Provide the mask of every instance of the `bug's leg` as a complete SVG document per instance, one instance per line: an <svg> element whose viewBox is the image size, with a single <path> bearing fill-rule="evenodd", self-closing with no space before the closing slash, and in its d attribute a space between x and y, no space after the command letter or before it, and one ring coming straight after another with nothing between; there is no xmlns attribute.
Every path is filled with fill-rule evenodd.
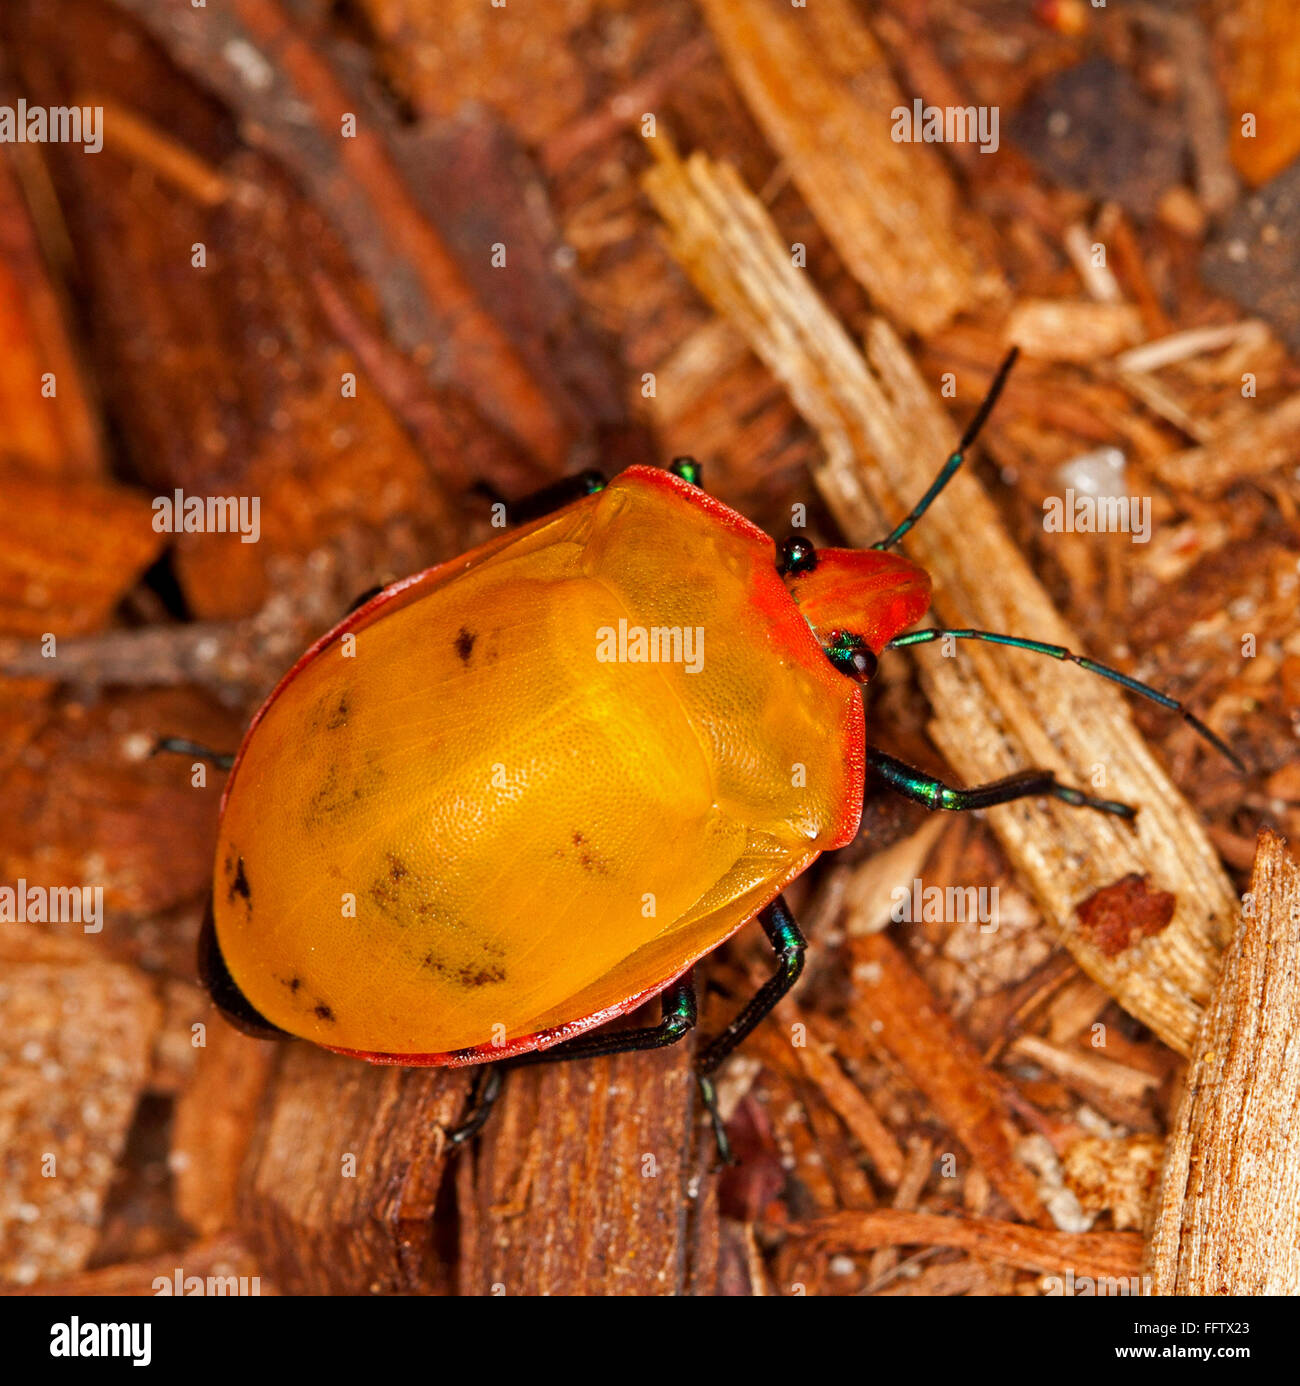
<svg viewBox="0 0 1300 1386"><path fill-rule="evenodd" d="M384 584L378 584L365 590L354 599L345 612L345 616L350 615L366 604L384 590Z"/></svg>
<svg viewBox="0 0 1300 1386"><path fill-rule="evenodd" d="M468 1115L462 1124L448 1133L447 1139L450 1145L459 1145L472 1138L485 1124L504 1087L503 1065L495 1064L480 1070L471 1089Z"/></svg>
<svg viewBox="0 0 1300 1386"><path fill-rule="evenodd" d="M159 739L149 754L154 755L165 752L187 755L204 760L222 769L228 770L233 767L235 759L234 754L217 752L191 740L180 738L167 737Z"/></svg>
<svg viewBox="0 0 1300 1386"><path fill-rule="evenodd" d="M720 1154L724 1162L731 1163L731 1153L719 1113L712 1076L731 1053L774 1008L799 978L804 966L806 941L783 897L779 896L759 914L759 920L778 958L778 968L724 1031L710 1041L697 1055L695 1067L702 1098L710 1113Z"/></svg>
<svg viewBox="0 0 1300 1386"><path fill-rule="evenodd" d="M662 1019L656 1026L610 1033L599 1032L581 1036L545 1050L526 1054L505 1063L510 1068L575 1059L598 1057L665 1047L680 1041L696 1025L697 1009L693 973L689 972L664 990L661 996Z"/></svg>
<svg viewBox="0 0 1300 1386"><path fill-rule="evenodd" d="M506 501L506 515L510 524L517 524L540 518L574 501L603 490L608 481L603 473L595 469L587 469L581 472L561 479L514 501Z"/></svg>
<svg viewBox="0 0 1300 1386"><path fill-rule="evenodd" d="M702 471L702 466L696 459L690 456L683 455L674 458L667 469L674 475L703 490Z"/></svg>
<svg viewBox="0 0 1300 1386"><path fill-rule="evenodd" d="M661 998L662 1019L657 1026L608 1034L603 1033L581 1036L550 1048L500 1062L484 1070L473 1090L469 1115L464 1123L449 1134L450 1143L460 1144L480 1130L502 1090L505 1072L519 1067L666 1047L682 1039L696 1023L697 1011L693 974L688 972L663 991Z"/></svg>
<svg viewBox="0 0 1300 1386"><path fill-rule="evenodd" d="M1091 796L1076 788L1060 784L1048 770L1026 770L987 784L963 788L954 788L875 748L868 748L867 762L892 789L932 809L963 811L981 809L1030 797L1052 797L1073 806L1087 807L1131 820L1136 816L1136 809L1121 802Z"/></svg>

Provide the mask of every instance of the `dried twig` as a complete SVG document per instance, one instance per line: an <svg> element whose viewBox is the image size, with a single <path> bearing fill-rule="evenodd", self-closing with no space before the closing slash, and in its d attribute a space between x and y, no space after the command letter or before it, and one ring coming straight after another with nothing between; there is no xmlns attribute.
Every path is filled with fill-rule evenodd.
<svg viewBox="0 0 1300 1386"><path fill-rule="evenodd" d="M876 933L852 941L856 988L852 1014L858 1028L874 1037L901 1064L911 1082L926 1095L939 1118L952 1130L1020 1217L1030 1222L1044 1216L1035 1176L1015 1157L1014 1148L1018 1132L997 1077L983 1065L973 1045L958 1029L929 988L886 934Z"/></svg>
<svg viewBox="0 0 1300 1386"><path fill-rule="evenodd" d="M983 1257L1049 1273L1072 1270L1076 1276L1127 1278L1139 1274L1142 1242L1137 1233L1064 1233L981 1217L959 1217L886 1209L864 1212L836 1214L786 1228L787 1235L810 1238L827 1250L865 1251L884 1246L949 1246L977 1252Z"/></svg>

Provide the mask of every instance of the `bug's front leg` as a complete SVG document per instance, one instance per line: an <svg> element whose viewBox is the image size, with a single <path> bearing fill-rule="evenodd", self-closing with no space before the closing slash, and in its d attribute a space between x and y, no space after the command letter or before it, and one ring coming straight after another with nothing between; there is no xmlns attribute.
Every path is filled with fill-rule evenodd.
<svg viewBox="0 0 1300 1386"><path fill-rule="evenodd" d="M1120 802L1091 796L1074 787L1060 784L1051 771L1043 770L1026 770L987 784L961 788L953 787L875 748L868 748L868 763L889 787L928 808L952 811L972 811L1031 797L1051 797L1076 807L1085 807L1131 820L1137 815L1134 807Z"/></svg>

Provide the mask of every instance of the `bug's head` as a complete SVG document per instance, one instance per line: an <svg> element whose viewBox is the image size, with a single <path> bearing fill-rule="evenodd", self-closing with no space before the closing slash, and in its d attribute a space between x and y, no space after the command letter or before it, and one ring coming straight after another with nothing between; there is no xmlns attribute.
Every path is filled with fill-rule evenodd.
<svg viewBox="0 0 1300 1386"><path fill-rule="evenodd" d="M926 571L899 554L882 550L816 549L806 540L791 537L779 547L778 568L793 599L834 665L857 682L865 682L875 673L876 659L887 643L922 617L930 605L931 583Z"/></svg>

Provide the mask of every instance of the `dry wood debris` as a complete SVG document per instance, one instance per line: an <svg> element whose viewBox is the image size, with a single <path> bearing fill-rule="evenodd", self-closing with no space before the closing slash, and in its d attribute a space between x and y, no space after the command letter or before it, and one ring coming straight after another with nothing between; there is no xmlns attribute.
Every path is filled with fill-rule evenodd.
<svg viewBox="0 0 1300 1386"><path fill-rule="evenodd" d="M755 0L568 0L540 7L465 0L245 0L204 8L145 0L8 0L0 9L0 103L103 102L105 149L0 144L0 499L0 883L102 884L103 930L0 921L0 1284L7 1293L154 1293L158 1278L246 1276L262 1293L1015 1295L1053 1293L1064 1276L1150 1281L1157 1293L1296 1292L1295 977L1300 697L1300 294L1300 26L1291 0L1163 7ZM904 548L934 575L936 619L1068 644L1183 698L1249 762L1240 776L1171 715L1051 660L975 644L884 657L866 703L872 739L951 782L982 782L1030 765L1141 808L1136 827L1038 800L942 819L869 787L860 840L789 889L813 942L805 979L722 1074L721 1100L740 1165L715 1170L685 1048L516 1073L484 1138L458 1155L444 1141L467 1103L467 1073L373 1068L299 1044L262 1045L227 1028L195 984L193 952L210 870L221 776L148 754L159 735L228 748L290 660L364 589L469 549L492 533L489 505L571 470L699 456L709 489L781 538L797 518L815 543L871 544L917 501L1014 341L1023 358L978 448ZM155 531L152 501L175 493L258 495L262 537ZM702 1033L717 1029L771 968L751 929L702 966ZM896 113L919 105L1000 115L998 147L895 139ZM1044 522L1063 497L1130 496L1148 506L1146 536ZM899 919L899 897L996 901L993 928L948 909Z"/></svg>

